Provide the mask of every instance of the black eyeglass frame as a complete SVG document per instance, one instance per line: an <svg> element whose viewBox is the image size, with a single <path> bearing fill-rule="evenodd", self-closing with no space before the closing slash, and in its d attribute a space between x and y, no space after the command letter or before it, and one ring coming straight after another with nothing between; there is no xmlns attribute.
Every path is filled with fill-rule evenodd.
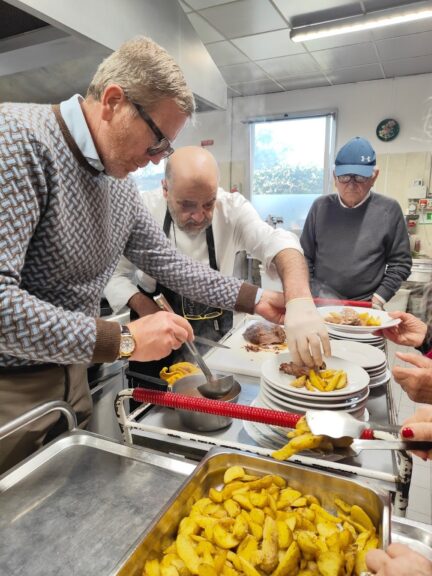
<svg viewBox="0 0 432 576"><path fill-rule="evenodd" d="M137 111L140 116L146 123L158 139L157 143L148 147L147 150L147 155L152 156L160 155L164 158L166 158L173 154L174 150L169 139L164 135L152 119L147 113L141 105L135 102L131 101L131 102Z"/></svg>
<svg viewBox="0 0 432 576"><path fill-rule="evenodd" d="M367 182L370 178L371 177L368 177L356 174L343 174L345 175L336 176L337 180L341 183L346 184L352 181L353 180L357 183L363 183Z"/></svg>

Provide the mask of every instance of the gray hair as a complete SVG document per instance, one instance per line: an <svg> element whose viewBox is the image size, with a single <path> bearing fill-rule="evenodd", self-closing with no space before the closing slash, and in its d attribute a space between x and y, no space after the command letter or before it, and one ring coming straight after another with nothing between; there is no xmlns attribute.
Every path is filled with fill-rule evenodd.
<svg viewBox="0 0 432 576"><path fill-rule="evenodd" d="M150 110L162 99L173 99L180 110L190 117L194 114L195 106L193 94L187 85L181 69L167 51L149 38L140 36L124 43L100 64L88 88L87 95L99 101L106 87L111 84L117 84L122 87L129 98Z"/></svg>

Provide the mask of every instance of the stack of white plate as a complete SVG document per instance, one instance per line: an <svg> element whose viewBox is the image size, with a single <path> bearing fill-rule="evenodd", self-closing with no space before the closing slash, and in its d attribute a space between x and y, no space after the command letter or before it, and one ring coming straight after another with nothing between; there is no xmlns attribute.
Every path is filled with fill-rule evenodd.
<svg viewBox="0 0 432 576"><path fill-rule="evenodd" d="M258 398L259 403L271 409L282 410L299 413L303 413L310 409L320 409L340 411L346 411L359 418L363 416L369 392L369 375L363 368L349 361L333 356L325 360L327 368L337 370L344 370L347 374L348 383L345 388L329 392L311 391L305 388L296 388L290 385L295 378L280 371L279 367L282 362L291 362L291 357L289 353L274 356L262 364L260 394Z"/></svg>
<svg viewBox="0 0 432 576"><path fill-rule="evenodd" d="M346 341L363 343L370 345L379 349L385 353L386 349L386 342L384 338L380 336L376 336L372 334L366 333L357 333L343 332L335 330L331 328L327 325L329 335L332 340Z"/></svg>
<svg viewBox="0 0 432 576"><path fill-rule="evenodd" d="M382 385L390 381L391 373L388 367L386 355L383 351L369 344L361 343L353 341L332 340L331 345L333 355L339 358L346 360L364 368L370 377L369 388L374 388Z"/></svg>

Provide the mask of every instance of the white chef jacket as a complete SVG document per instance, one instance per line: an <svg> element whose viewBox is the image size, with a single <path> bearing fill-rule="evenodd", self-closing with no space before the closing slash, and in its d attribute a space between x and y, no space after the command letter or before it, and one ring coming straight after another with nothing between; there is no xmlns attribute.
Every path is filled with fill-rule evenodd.
<svg viewBox="0 0 432 576"><path fill-rule="evenodd" d="M282 249L291 248L303 253L298 237L294 233L281 229L274 229L262 220L250 202L239 193L228 193L219 187L212 222L216 259L219 271L224 275L232 275L236 253L243 250L262 263L269 275L274 278L277 274L272 260ZM104 293L113 311L117 313L124 308L129 300L137 291L138 284L147 292L153 292L156 288L156 281L136 267L123 256L107 286ZM193 237L177 227L173 221L170 228L169 238L180 252L198 261L209 263L205 229ZM162 229L167 207L162 189L141 193L142 201Z"/></svg>

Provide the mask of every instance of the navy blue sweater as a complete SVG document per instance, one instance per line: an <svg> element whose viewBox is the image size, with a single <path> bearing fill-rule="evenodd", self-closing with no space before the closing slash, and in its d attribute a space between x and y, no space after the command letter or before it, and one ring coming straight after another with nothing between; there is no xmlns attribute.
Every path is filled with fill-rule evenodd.
<svg viewBox="0 0 432 576"><path fill-rule="evenodd" d="M407 228L401 208L395 200L372 192L369 198L363 205L353 209L342 207L337 194L326 195L315 200L308 214L301 238L301 242L309 267L313 295L318 296L334 296L346 299L369 300L375 292L387 301L394 295L404 280L408 278L412 264Z"/></svg>

